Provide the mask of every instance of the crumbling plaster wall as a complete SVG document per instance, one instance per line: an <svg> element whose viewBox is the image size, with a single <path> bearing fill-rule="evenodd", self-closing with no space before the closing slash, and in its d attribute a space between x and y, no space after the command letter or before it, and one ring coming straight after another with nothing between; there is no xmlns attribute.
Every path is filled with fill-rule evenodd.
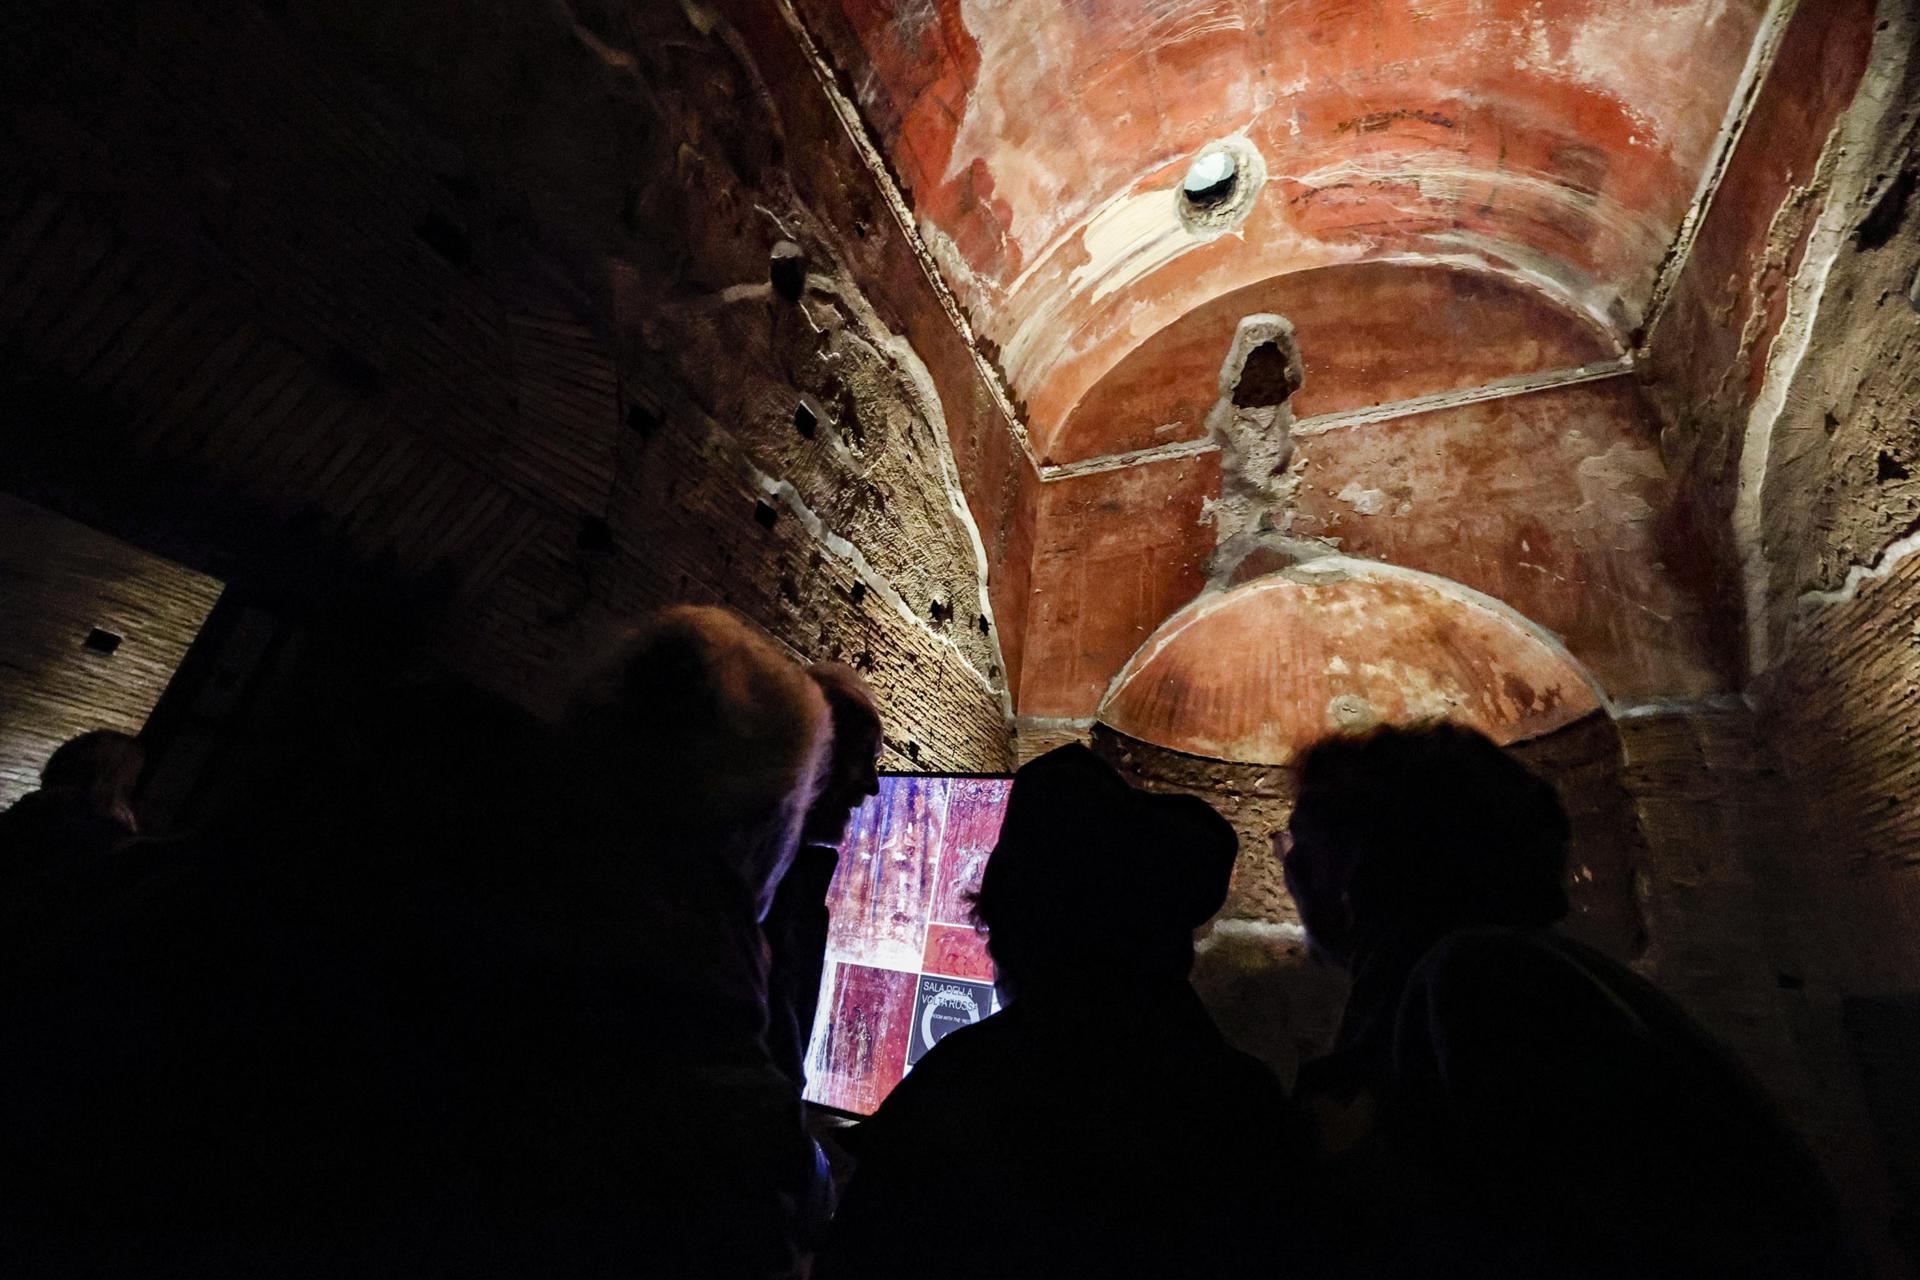
<svg viewBox="0 0 1920 1280"><path fill-rule="evenodd" d="M1287 533L1297 540L1446 577L1503 601L1559 636L1620 702L1725 691L1731 686L1732 646L1712 629L1700 586L1684 571L1690 548L1663 518L1669 481L1659 453L1655 421L1630 377L1611 376L1487 399L1383 409L1379 418L1317 415L1294 424ZM1192 599L1206 582L1217 530L1200 518L1221 496L1221 454L1195 451L1088 472L1057 471L1037 487L1026 657L1016 703L1021 717L1088 718L1111 679L1172 609ZM1303 332L1308 395L1317 370Z"/></svg>
<svg viewBox="0 0 1920 1280"><path fill-rule="evenodd" d="M1662 421L1661 448L1674 482L1665 517L1677 566L1704 591L1718 631L1732 637L1742 633L1747 609L1734 530L1747 430L1811 239L1826 210L1844 145L1835 132L1853 100L1873 50L1876 0L1836 0L1796 6L1707 205L1680 244L1687 254L1671 274L1640 344L1640 373Z"/></svg>
<svg viewBox="0 0 1920 1280"><path fill-rule="evenodd" d="M1920 115L1920 6L1908 0L1800 6L1688 262L1650 339L1645 367L1667 420L1662 443L1677 480L1676 519L1689 522L1719 584L1714 610L1729 632L1743 631L1747 689L1758 714L1695 718L1686 736L1643 739L1660 753L1691 735L1697 746L1673 756L1671 796L1647 830L1706 851L1726 844L1697 830L1707 820L1738 836L1738 861L1701 865L1677 881L1686 932L1676 934L1662 974L1682 995L1748 1005L1745 1026L1785 1025L1800 1082L1770 1071L1867 1221L1870 1235L1892 1220L1913 1262L1920 1259L1920 1171L1910 1155L1917 1122L1885 1068L1889 1045L1910 1080L1915 1045L1912 1013L1894 1018L1892 1039L1869 1045L1861 1000L1911 1001L1920 981L1920 878L1912 874L1920 844L1920 572L1907 554L1920 520L1920 490L1911 476L1920 440L1920 309L1910 300L1920 263L1916 122ZM1748 974L1774 969L1778 991L1723 981L1728 955Z"/></svg>
<svg viewBox="0 0 1920 1280"><path fill-rule="evenodd" d="M1688 205L1767 3L1506 0L1463 6L1377 4L1361 22L1345 2L1250 5L1184 0L1152 6L919 0L895 6L795 0L847 76L886 153L909 187L926 236L1043 432L1131 348L1195 306L1284 270L1388 256L1476 263L1548 285L1561 300L1623 330L1638 321L1664 250ZM1195 151L1229 135L1243 136L1265 156L1270 180L1241 235L1198 241L1176 219L1171 194Z"/></svg>
<svg viewBox="0 0 1920 1280"><path fill-rule="evenodd" d="M761 5L392 5L319 0L209 14L184 6L14 5L0 32L8 121L0 170L0 336L14 408L0 482L240 580L276 575L264 546L322 542L396 580L451 584L441 658L537 707L550 707L583 647L615 620L675 598L733 604L802 658L842 657L869 672L889 719L888 764L990 770L1006 763L1005 665L983 575L998 528L974 529L964 490L1015 482L1005 465L1006 423L965 347L789 32ZM809 269L791 298L772 288L768 255L781 240L797 243Z"/></svg>
<svg viewBox="0 0 1920 1280"><path fill-rule="evenodd" d="M1754 652L1767 664L1754 685L1766 725L1805 808L1811 840L1796 871L1824 966L1852 992L1879 994L1920 989L1920 723L1920 499L1920 306L1912 299L1920 267L1920 194L1920 4L1883 5L1880 56L1855 115L1864 116L1836 185L1827 255L1805 276L1786 338L1797 344L1791 361L1778 355L1769 369L1778 408L1747 442L1759 487L1752 538Z"/></svg>

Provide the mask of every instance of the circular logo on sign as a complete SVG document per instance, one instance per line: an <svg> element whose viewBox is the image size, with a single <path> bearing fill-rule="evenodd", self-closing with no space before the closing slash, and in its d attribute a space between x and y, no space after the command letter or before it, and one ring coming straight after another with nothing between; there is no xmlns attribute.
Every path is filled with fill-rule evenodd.
<svg viewBox="0 0 1920 1280"><path fill-rule="evenodd" d="M922 1039L930 1048L940 1037L935 1034L936 1017L945 1011L947 1020L953 1021L955 1025L968 1025L981 1020L982 1015L977 1001L966 991L955 989L938 991L927 1001L922 1011L920 1031ZM952 1025L945 1030L953 1030Z"/></svg>

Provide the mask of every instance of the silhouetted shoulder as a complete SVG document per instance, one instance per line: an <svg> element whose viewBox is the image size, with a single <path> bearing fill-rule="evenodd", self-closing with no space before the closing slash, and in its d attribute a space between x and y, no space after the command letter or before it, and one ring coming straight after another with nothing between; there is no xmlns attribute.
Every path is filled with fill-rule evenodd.
<svg viewBox="0 0 1920 1280"><path fill-rule="evenodd" d="M1610 1266L1680 1268L1676 1274L1708 1274L1710 1265L1743 1276L1849 1275L1837 1208L1815 1160L1748 1072L1674 1001L1624 966L1556 933L1513 929L1476 929L1447 936L1415 966L1397 1013L1393 1049L1397 1123L1448 1199L1452 1220L1489 1224L1490 1240L1531 1238L1543 1257L1611 1257Z"/></svg>

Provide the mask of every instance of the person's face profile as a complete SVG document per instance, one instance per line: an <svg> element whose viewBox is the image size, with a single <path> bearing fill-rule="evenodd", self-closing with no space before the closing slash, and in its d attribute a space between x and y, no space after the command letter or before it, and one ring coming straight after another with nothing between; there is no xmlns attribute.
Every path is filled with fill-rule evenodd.
<svg viewBox="0 0 1920 1280"><path fill-rule="evenodd" d="M879 793L877 763L881 744L881 728L876 723L860 726L834 741L826 774L817 797L808 814L804 836L809 843L837 845L844 839L847 825L853 812L869 797Z"/></svg>
<svg viewBox="0 0 1920 1280"><path fill-rule="evenodd" d="M1312 955L1342 967L1347 963L1352 924L1346 898L1347 860L1342 850L1318 818L1318 811L1310 796L1300 798L1286 826L1275 831L1271 837L1274 854L1281 861L1284 883L1298 910Z"/></svg>

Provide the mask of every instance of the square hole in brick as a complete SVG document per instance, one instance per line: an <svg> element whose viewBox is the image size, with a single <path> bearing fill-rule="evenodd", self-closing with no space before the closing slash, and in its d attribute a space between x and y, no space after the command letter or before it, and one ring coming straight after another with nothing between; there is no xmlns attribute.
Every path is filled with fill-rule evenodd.
<svg viewBox="0 0 1920 1280"><path fill-rule="evenodd" d="M611 550L614 546L614 534L607 521L599 517L590 516L584 519L576 537L577 546L582 552L603 553Z"/></svg>
<svg viewBox="0 0 1920 1280"><path fill-rule="evenodd" d="M772 529L776 524L778 517L777 509L764 501L756 501L754 512L754 520L765 529Z"/></svg>
<svg viewBox="0 0 1920 1280"><path fill-rule="evenodd" d="M796 406L793 417L793 424L796 431L804 437L811 439L815 436L818 422L817 415L808 405L803 402Z"/></svg>
<svg viewBox="0 0 1920 1280"><path fill-rule="evenodd" d="M115 633L97 627L91 629L83 643L84 647L90 651L104 655L112 655L122 643L122 637Z"/></svg>

